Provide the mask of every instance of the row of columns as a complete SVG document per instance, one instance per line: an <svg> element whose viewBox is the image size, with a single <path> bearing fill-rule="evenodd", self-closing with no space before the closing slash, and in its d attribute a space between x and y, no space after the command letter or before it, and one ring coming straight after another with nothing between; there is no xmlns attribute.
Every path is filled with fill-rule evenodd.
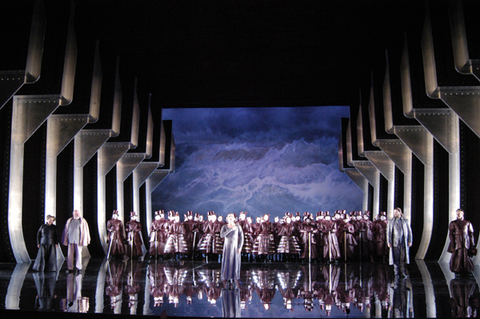
<svg viewBox="0 0 480 319"><path fill-rule="evenodd" d="M388 182L387 203L387 217L392 218L396 188L395 177L395 166L403 173L403 202L395 205L403 207L404 215L411 220L412 214L423 214L423 228L416 255L416 259L424 259L430 246L441 243L444 247L438 262L448 261L451 255L447 253L449 242L448 236L441 238L433 234L434 214L434 140L448 152L448 172L439 172L448 175L448 222L456 219L455 210L460 207L461 180L460 175L460 121L464 122L480 138L480 123L479 119L480 105L479 92L480 86L439 86L438 81L437 69L440 65L444 67L445 61L436 54L434 36L430 8L427 2L419 46L421 51L423 70L414 69L411 59L415 45L409 47L409 42L416 37L409 33L405 32L402 52L387 52L383 78L373 78L368 105L359 105L356 123L349 119L343 122L343 134L339 148L340 170L346 173L366 195L369 191L369 184L373 189L373 207L368 207L365 196L363 207L373 211L374 216L379 213L379 178L381 174ZM451 0L448 9L451 34L441 34L445 37L451 37L454 58L454 63L445 66L454 69L466 76L474 76L478 78L478 70L474 67L477 62L468 56L467 33L461 0ZM424 166L423 212L412 211L412 166L412 156L416 156ZM434 104L427 107L418 102L414 92L422 91L432 100L442 101L443 105ZM421 72L424 79L424 88L414 91L414 85L421 85L412 74ZM395 121L394 114L402 111L405 118L416 121ZM394 65L388 58L396 54L401 55L399 64ZM392 138L377 137L375 133L382 129ZM367 142L378 149L364 151L362 146ZM380 87L383 100L379 103L374 97ZM392 68L399 68L393 72L401 77L396 81L392 81ZM368 121L362 118L364 106L368 108ZM363 133L367 128L370 132L371 141ZM399 91L394 102L392 91ZM378 122L385 123L385 127L376 127ZM374 85L374 81L380 81L382 85ZM394 82L400 87L392 87ZM448 50L442 47L436 50ZM478 255L475 262L479 262Z"/></svg>
<svg viewBox="0 0 480 319"><path fill-rule="evenodd" d="M11 139L9 157L8 182L8 238L16 263L30 262L23 231L23 204L26 196L23 183L26 179L24 163L25 143L41 126L46 124L45 153L44 166L44 185L38 185L38 190L44 192L44 220L47 214L54 215L67 213L57 211L57 189L64 186L57 184L57 175L67 173L58 170L57 157L69 144L73 143L73 191L72 195L73 208L83 212L84 204L84 166L96 156L97 162L96 199L96 211L98 234L91 234L99 237L102 248L106 253L106 200L107 185L106 176L112 169L116 169L116 205L123 218L124 196L124 182L129 176L133 176L133 211L140 212L141 202L146 202L146 219L152 221L151 194L166 176L175 170L175 151L173 135L166 131L161 118L154 121L149 98L148 105L140 105L137 93L137 83L127 89L133 91L132 106L122 103L122 87L119 61L117 57L114 79L113 105L102 105L102 95L110 94L101 88L105 81L101 63L101 56L98 40L95 46L93 62L86 65L84 61L78 61L78 52L74 21L75 5L72 1L68 9L68 25L63 26L67 31L65 39L55 39L58 47L46 49L51 44L43 39L48 38L50 30L46 28L47 22L52 23L54 16L47 11L43 0L35 0L29 39L21 39L29 42L26 66L25 70L6 70L0 74L6 79L12 79L13 74L23 74L12 80L0 80L1 107L11 107L12 119L2 119L11 125ZM63 64L63 72L57 74L60 90L44 93L45 82L37 88L39 93L35 93L36 83L51 65L45 63L45 55L53 50L62 57L55 62ZM74 93L77 67L90 67L92 77L80 84L90 86L90 96L78 96ZM86 113L61 112L72 105L77 97L88 105L74 109L87 109ZM100 108L112 109L106 121L101 116ZM123 137L119 138L122 127L132 127ZM145 199L140 196L140 188L145 185ZM135 151L139 144L144 146L141 151ZM27 85L32 87L27 90L21 89ZM148 119L141 123L141 117ZM154 149L159 154L153 154Z"/></svg>

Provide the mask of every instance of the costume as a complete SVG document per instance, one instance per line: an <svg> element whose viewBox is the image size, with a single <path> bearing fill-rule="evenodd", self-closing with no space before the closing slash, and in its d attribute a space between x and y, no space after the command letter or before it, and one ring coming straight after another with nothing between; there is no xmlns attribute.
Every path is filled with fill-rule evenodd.
<svg viewBox="0 0 480 319"><path fill-rule="evenodd" d="M131 212L131 220L126 223L127 241L128 241L127 248L127 256L131 258L136 258L144 256L144 248L143 239L141 233L142 224L136 220L136 216L137 216L135 212Z"/></svg>
<svg viewBox="0 0 480 319"><path fill-rule="evenodd" d="M37 233L37 246L39 246L38 252L33 266L33 270L40 271L57 271L56 258L56 246L58 243L57 227L53 224L49 225L48 223L41 225Z"/></svg>
<svg viewBox="0 0 480 319"><path fill-rule="evenodd" d="M475 247L475 243L473 226L469 221L462 219L458 219L450 222L449 228L450 246L449 244L448 252L452 253L450 261L450 271L457 273L468 273L474 271L474 265L472 259L468 254L469 250Z"/></svg>
<svg viewBox="0 0 480 319"><path fill-rule="evenodd" d="M329 220L328 214L327 217L322 225L320 230L323 234L323 240L324 244L323 249L323 256L324 260L331 261L336 260L340 258L340 249L338 241L337 232L337 224L333 221Z"/></svg>
<svg viewBox="0 0 480 319"><path fill-rule="evenodd" d="M75 266L78 270L82 270L82 260L83 248L89 245L91 240L89 228L87 221L82 217L80 217L78 212L78 217L72 217L67 220L62 236L61 242L63 246L68 246L67 265L67 269L71 271L73 268L74 256L76 260Z"/></svg>
<svg viewBox="0 0 480 319"><path fill-rule="evenodd" d="M374 252L378 259L383 259L383 257L387 255L386 238L387 224L385 212L381 212L380 217L375 220L372 225Z"/></svg>
<svg viewBox="0 0 480 319"><path fill-rule="evenodd" d="M401 216L397 218L393 218L388 222L387 229L387 243L390 247L389 252L389 264L394 265L395 275L398 276L398 268L400 265L400 270L405 277L406 273L404 271L404 265L410 263L409 256L409 246L413 241L413 236L409 221L402 216Z"/></svg>
<svg viewBox="0 0 480 319"><path fill-rule="evenodd" d="M250 254L252 253L253 245L253 232L254 232L252 224L251 218L246 218L244 222L244 223L239 222L242 228L242 229L244 236L244 244L242 249L242 253L246 254Z"/></svg>
<svg viewBox="0 0 480 319"><path fill-rule="evenodd" d="M307 221L301 226L300 231L302 242L303 249L301 249L301 254L300 259L309 259L314 260L319 257L318 253L317 242L315 236L316 233L318 233L318 229L315 223L313 223L311 219L307 219Z"/></svg>
<svg viewBox="0 0 480 319"><path fill-rule="evenodd" d="M341 231L338 236L339 242L340 247L344 254L346 253L346 259L344 255L343 256L344 260L350 261L354 259L355 248L358 244L355 238L355 229L349 218L344 220Z"/></svg>
<svg viewBox="0 0 480 319"><path fill-rule="evenodd" d="M236 280L240 279L241 254L241 250L243 246L244 240L243 232L240 226L236 224L233 228L229 228L228 225L223 225L220 232L220 237L224 238L223 253L221 264L221 280Z"/></svg>
<svg viewBox="0 0 480 319"><path fill-rule="evenodd" d="M317 256L319 256L321 260L323 257L324 235L320 230L322 229L325 222L324 218L325 216L325 212L323 211L318 211L316 215L316 219L315 221L316 227L319 231L316 233L314 235L317 245Z"/></svg>
<svg viewBox="0 0 480 319"><path fill-rule="evenodd" d="M186 232L184 224L180 222L178 212L173 221L169 226L168 231L168 236L164 251L165 254L186 254L189 250L185 239L186 235Z"/></svg>
<svg viewBox="0 0 480 319"><path fill-rule="evenodd" d="M183 223L185 231L185 241L187 246L187 250L186 254L191 256L191 255L194 251L193 246L194 248L194 239L196 242L196 237L194 232L192 231L197 228L197 223L193 219L193 212L188 210L186 215L185 213L185 220Z"/></svg>
<svg viewBox="0 0 480 319"><path fill-rule="evenodd" d="M283 224L279 224L277 229L278 229L277 233L280 238L279 243L277 249L277 253L282 254L293 254L298 255L300 252L299 238L296 235L296 230L294 226L291 222L291 218L287 218L286 222Z"/></svg>
<svg viewBox="0 0 480 319"><path fill-rule="evenodd" d="M208 219L203 225L203 235L200 241L198 249L199 250L206 254L218 254L222 253L223 247L222 241L220 237L220 233L221 225L218 229L218 223L216 220L216 215L213 211L208 213Z"/></svg>
<svg viewBox="0 0 480 319"><path fill-rule="evenodd" d="M124 244L125 240L125 233L124 226L122 221L118 219L118 212L114 211L112 219L107 222L108 239L109 245L109 251L110 255L115 256L125 256L125 248Z"/></svg>
<svg viewBox="0 0 480 319"><path fill-rule="evenodd" d="M253 250L253 254L258 255L273 255L275 252L275 247L273 231L272 225L269 220L269 215L264 215L263 220L259 225L259 231L258 235L255 240Z"/></svg>
<svg viewBox="0 0 480 319"><path fill-rule="evenodd" d="M164 254L165 245L167 238L168 222L164 219L164 215L163 211L155 211L155 218L152 222L150 229L150 240L149 254L154 257L163 256Z"/></svg>
<svg viewBox="0 0 480 319"><path fill-rule="evenodd" d="M356 226L356 229L358 236L357 240L360 251L360 260L371 260L372 253L372 243L373 239L372 226L372 221L369 220L369 213L367 210L362 217L358 222Z"/></svg>

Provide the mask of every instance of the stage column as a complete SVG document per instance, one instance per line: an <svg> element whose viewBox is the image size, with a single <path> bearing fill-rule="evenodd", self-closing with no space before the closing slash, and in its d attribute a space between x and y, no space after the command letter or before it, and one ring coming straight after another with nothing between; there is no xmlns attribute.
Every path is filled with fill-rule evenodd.
<svg viewBox="0 0 480 319"><path fill-rule="evenodd" d="M460 158L459 145L460 141L459 122L459 116L449 108L445 109L414 109L413 115L435 138L449 154L449 196L448 219L449 223L456 218L455 210L460 207ZM422 49L426 92L431 99L440 99L443 88L438 85L435 53L432 29L431 18L429 14L426 15L421 42ZM447 251L450 241L447 233L443 251L438 262L444 262L448 261L450 256Z"/></svg>
<svg viewBox="0 0 480 319"><path fill-rule="evenodd" d="M75 76L76 58L77 54L76 49L76 43L73 25L73 19L74 9L72 6L69 10L70 16L69 15L68 25L62 27L67 28L66 37L63 39L56 37L52 46L55 45L55 51L64 50L63 58L56 62L63 63L63 69L61 73L57 73L51 77L52 81L61 79L61 83L60 92L52 94L30 94L14 96L12 108L12 124L11 147L9 177L9 189L8 224L10 240L15 258L18 263L30 261L24 238L22 222L23 206L24 152L25 143L46 120L60 105L69 105L73 98L73 89ZM61 47L62 40L64 40L65 46ZM48 81L49 77L47 75L44 80Z"/></svg>

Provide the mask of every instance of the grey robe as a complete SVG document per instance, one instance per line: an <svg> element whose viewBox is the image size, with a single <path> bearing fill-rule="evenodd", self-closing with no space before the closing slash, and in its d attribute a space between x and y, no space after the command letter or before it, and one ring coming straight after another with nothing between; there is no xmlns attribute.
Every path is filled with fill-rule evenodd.
<svg viewBox="0 0 480 319"><path fill-rule="evenodd" d="M403 244L405 247L405 263L408 264L410 263L409 254L409 248L408 243L413 243L413 236L411 228L408 220L403 217L398 218L402 224L404 240ZM391 246L389 249L389 264L392 265L394 264L393 257L393 225L394 217L387 223L387 244L390 244Z"/></svg>
<svg viewBox="0 0 480 319"><path fill-rule="evenodd" d="M240 226L237 223L236 227L230 228L229 229L227 225L223 225L220 232L220 237L224 239L223 251L223 255L221 265L221 280L240 279L241 253L237 252L242 249L244 240L243 232Z"/></svg>

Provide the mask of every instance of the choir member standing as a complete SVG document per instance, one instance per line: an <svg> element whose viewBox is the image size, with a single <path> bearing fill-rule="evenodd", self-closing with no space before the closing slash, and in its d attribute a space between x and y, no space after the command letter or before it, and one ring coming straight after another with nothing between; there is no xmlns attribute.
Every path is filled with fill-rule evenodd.
<svg viewBox="0 0 480 319"><path fill-rule="evenodd" d="M315 222L316 226L319 231L316 235L317 247L317 254L321 260L323 258L324 235L321 231L322 227L323 228L325 213L324 211L320 211L316 213L316 218Z"/></svg>
<svg viewBox="0 0 480 319"><path fill-rule="evenodd" d="M370 219L370 212L366 210L358 224L358 230L360 235L359 239L361 248L360 254L361 253L360 257L362 261L373 261L372 252L373 233L372 232L372 222Z"/></svg>
<svg viewBox="0 0 480 319"><path fill-rule="evenodd" d="M221 263L221 255L223 251L223 247L224 239L220 236L220 232L222 228L222 227L225 223L222 216L218 216L216 221L214 221L214 231L216 239L216 243L215 250L214 254L216 255L216 260Z"/></svg>
<svg viewBox="0 0 480 319"><path fill-rule="evenodd" d="M318 254L317 243L315 237L316 233L318 233L318 229L315 223L313 223L312 217L308 214L303 225L299 230L301 235L303 248L300 258L309 262L318 258Z"/></svg>
<svg viewBox="0 0 480 319"><path fill-rule="evenodd" d="M175 254L176 258L180 258L189 251L187 245L185 238L186 233L185 229L184 224L180 222L180 217L177 211L173 219L173 223L170 224L168 230L168 237L165 245L164 254Z"/></svg>
<svg viewBox="0 0 480 319"><path fill-rule="evenodd" d="M344 214L343 224L341 234L339 239L340 248L344 250L343 255L345 261L352 261L354 258L355 248L358 244L355 238L355 229L351 221L350 215Z"/></svg>
<svg viewBox="0 0 480 319"><path fill-rule="evenodd" d="M470 274L474 269L474 265L471 257L476 254L474 232L472 224L468 221L464 219L464 212L461 208L456 210L457 219L451 222L449 226L449 232L450 244L448 252L452 253L450 261L450 270L456 274L457 276L463 274Z"/></svg>
<svg viewBox="0 0 480 319"><path fill-rule="evenodd" d="M325 221L320 230L324 236L324 240L323 253L324 259L330 262L334 261L340 258L340 252L337 235L336 236L337 228L337 224L331 220L330 214L325 216Z"/></svg>
<svg viewBox="0 0 480 319"><path fill-rule="evenodd" d="M386 212L381 212L377 217L377 219L373 222L372 227L373 239L374 251L377 261L381 261L385 262L385 257L387 256L388 252L386 244L386 235L387 227Z"/></svg>
<svg viewBox="0 0 480 319"><path fill-rule="evenodd" d="M262 221L259 225L260 225L260 230L258 235L255 241L253 253L257 255L264 259L266 262L268 258L274 254L276 249L275 247L273 231L272 225L269 220L269 214L264 214Z"/></svg>
<svg viewBox="0 0 480 319"><path fill-rule="evenodd" d="M185 220L183 224L185 229L185 239L187 246L187 250L186 254L191 257L194 251L193 249L194 243L194 233L193 231L196 225L196 223L193 219L193 213L192 211L188 211L185 215Z"/></svg>
<svg viewBox="0 0 480 319"><path fill-rule="evenodd" d="M119 219L119 215L117 210L113 210L112 217L107 223L107 229L108 235L107 242L109 245L107 256L108 259L110 256L119 257L123 257L125 254L125 245L124 247L125 239L125 232L123 222Z"/></svg>
<svg viewBox="0 0 480 319"><path fill-rule="evenodd" d="M164 251L167 238L168 224L164 217L164 211L162 210L160 211L155 211L155 216L150 227L150 240L149 255L156 258L164 256Z"/></svg>
<svg viewBox="0 0 480 319"><path fill-rule="evenodd" d="M143 257L144 253L144 245L142 236L141 231L142 227L141 223L137 220L138 216L133 210L130 214L130 221L126 222L127 242L127 256L130 258L135 259L139 257Z"/></svg>
<svg viewBox="0 0 480 319"><path fill-rule="evenodd" d="M291 216L286 216L284 223L279 225L278 231L278 235L280 239L277 249L277 254L282 254L284 258L281 259L284 261L291 261L291 257L300 254L300 249L299 240L296 235L296 230L291 220Z"/></svg>
<svg viewBox="0 0 480 319"><path fill-rule="evenodd" d="M242 227L242 229L244 237L244 242L242 250L242 257L245 261L250 260L251 254L252 254L253 242L253 231L252 220L250 217L246 217L247 212L241 212L240 215L238 224Z"/></svg>
<svg viewBox="0 0 480 319"><path fill-rule="evenodd" d="M216 214L212 211L207 213L208 219L203 226L203 232L204 234L199 244L199 248L198 249L204 253L206 258L211 257L215 254L220 254L219 247L222 247L220 241L219 230L217 231L217 218Z"/></svg>
<svg viewBox="0 0 480 319"><path fill-rule="evenodd" d="M199 253L198 246L199 248L200 241L203 235L203 224L204 226L203 216L197 213L195 213L194 218L193 228L192 230L193 234L193 238L192 242L193 248L192 254L195 259L198 259L200 254Z"/></svg>

